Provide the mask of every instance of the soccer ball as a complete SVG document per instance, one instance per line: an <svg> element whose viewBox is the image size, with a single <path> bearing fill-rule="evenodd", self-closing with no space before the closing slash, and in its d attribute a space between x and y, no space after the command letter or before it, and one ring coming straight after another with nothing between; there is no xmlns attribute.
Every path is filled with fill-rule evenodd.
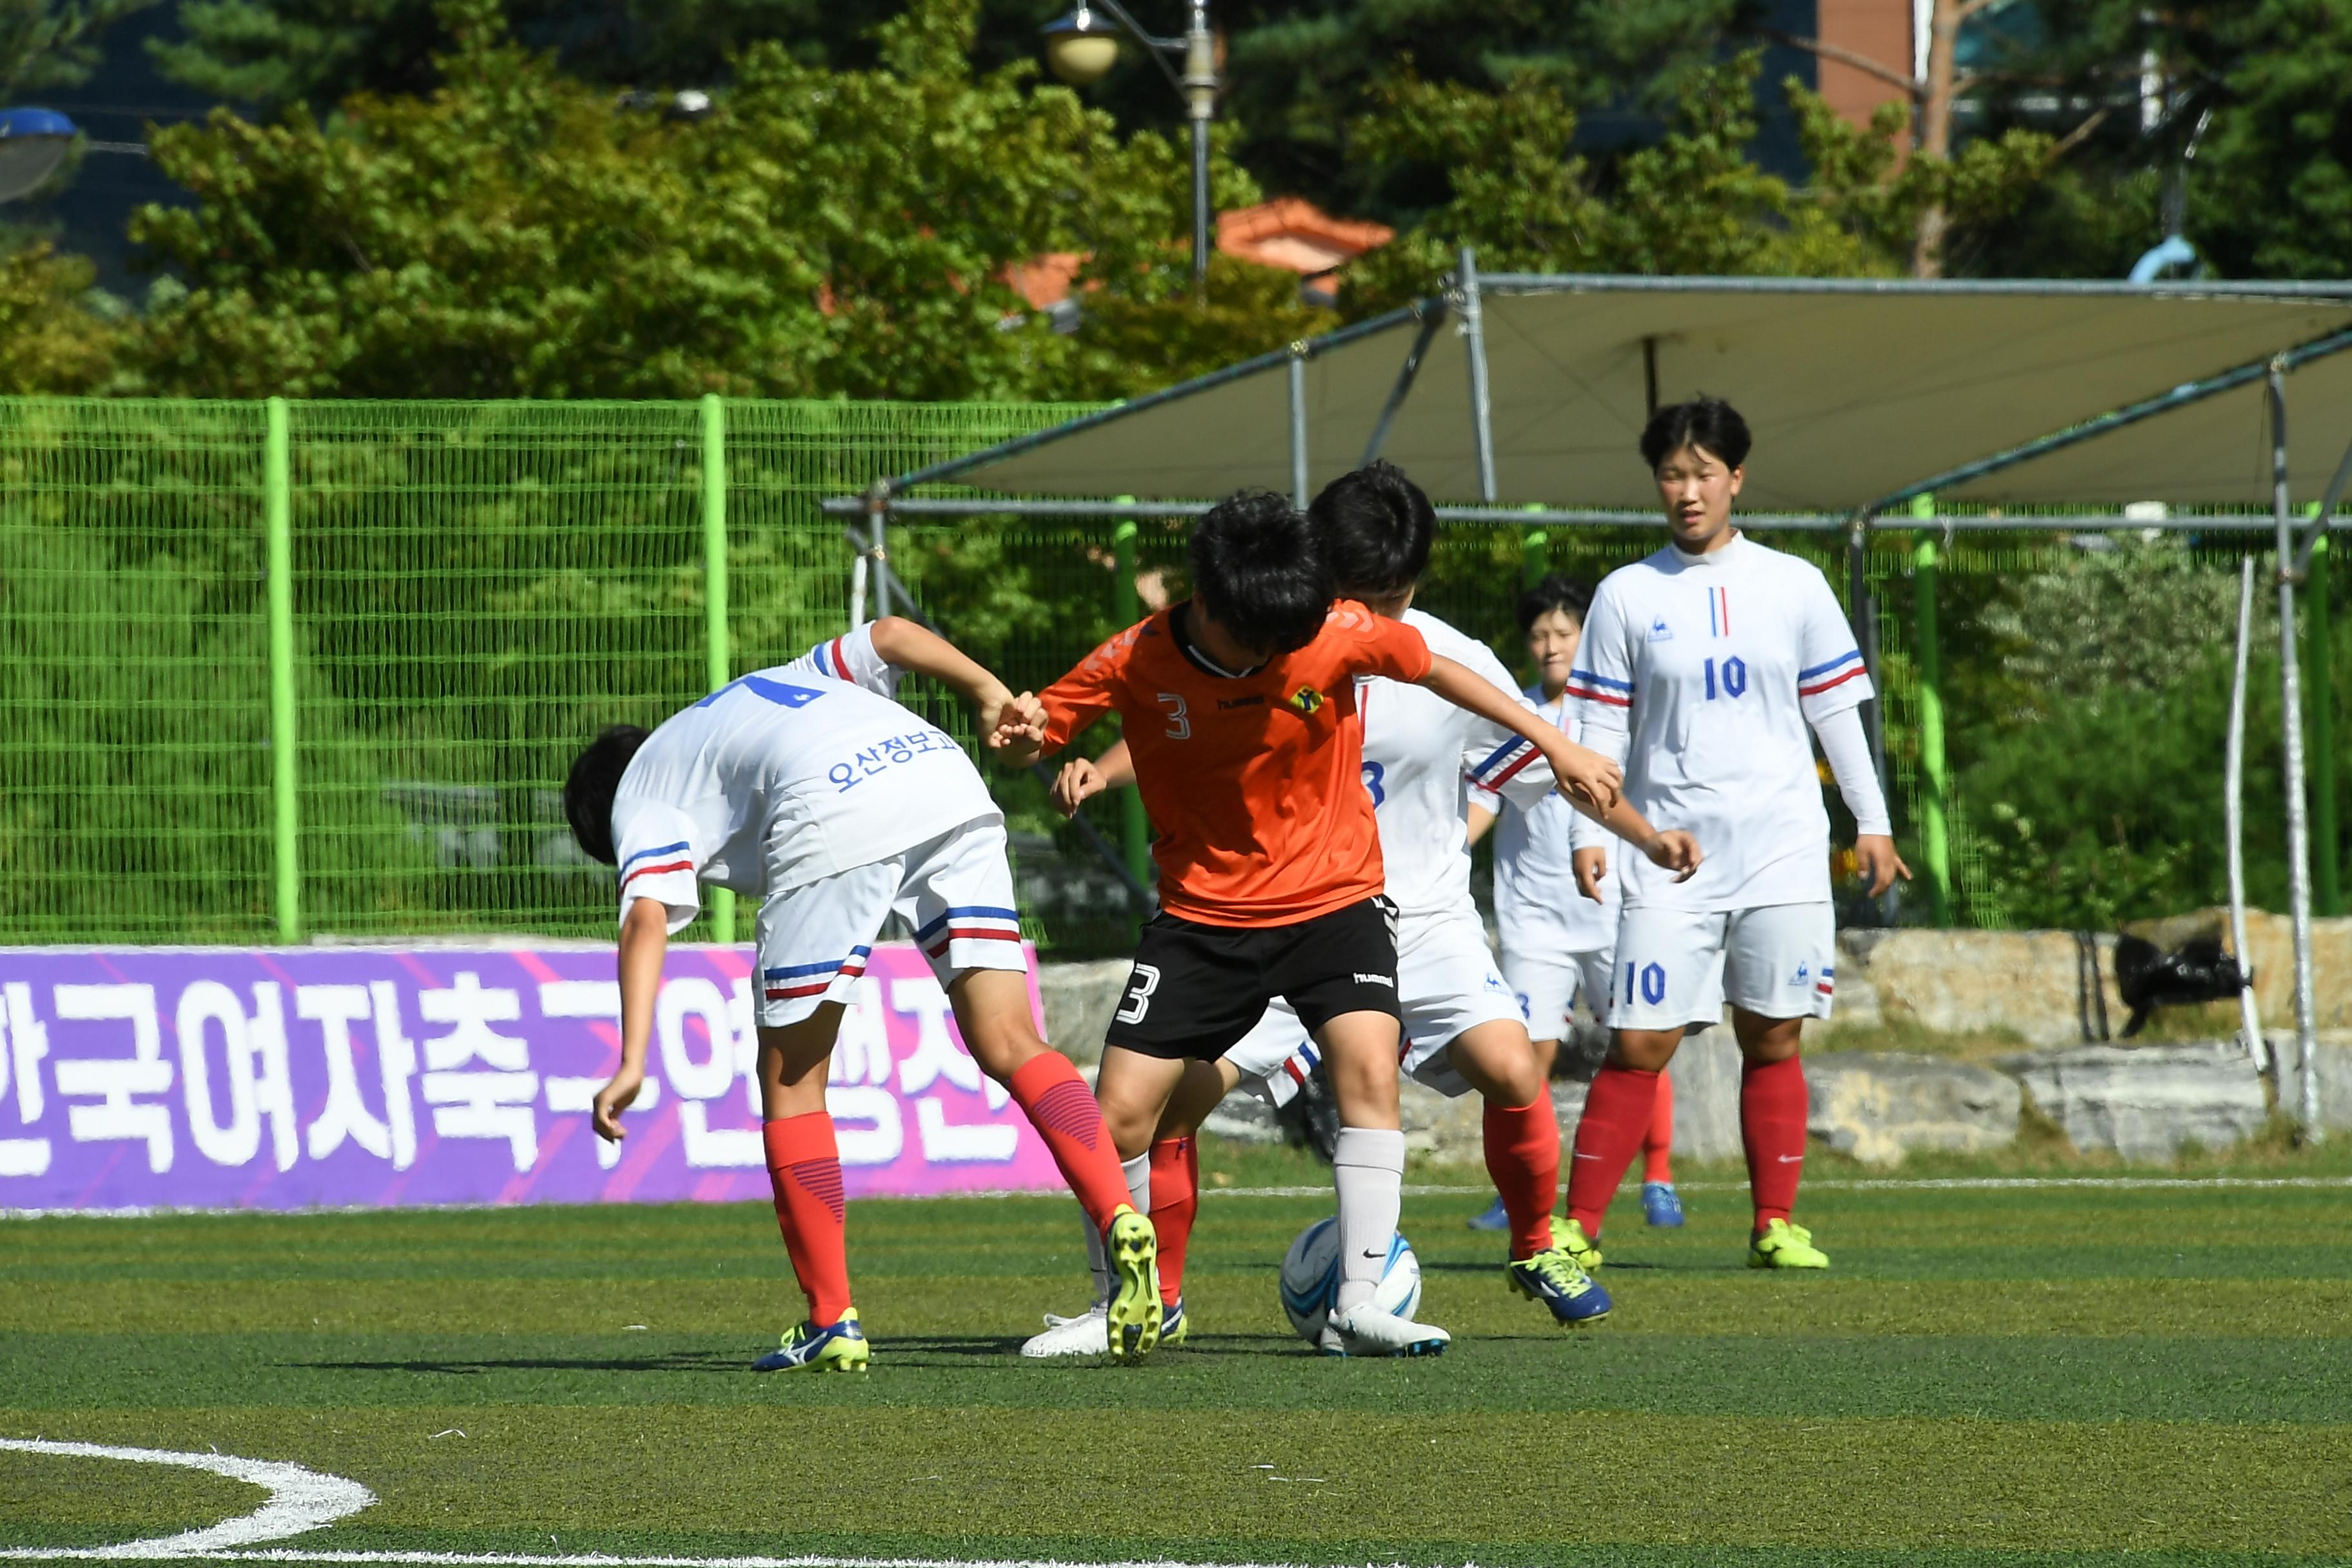
<svg viewBox="0 0 2352 1568"><path fill-rule="evenodd" d="M1334 1300L1339 1276L1339 1237L1336 1218L1324 1218L1307 1228L1291 1243L1279 1273L1282 1305L1294 1330L1309 1343L1318 1341ZM1393 1235L1372 1300L1381 1310L1410 1320L1422 1297L1422 1274L1412 1247L1401 1234Z"/></svg>

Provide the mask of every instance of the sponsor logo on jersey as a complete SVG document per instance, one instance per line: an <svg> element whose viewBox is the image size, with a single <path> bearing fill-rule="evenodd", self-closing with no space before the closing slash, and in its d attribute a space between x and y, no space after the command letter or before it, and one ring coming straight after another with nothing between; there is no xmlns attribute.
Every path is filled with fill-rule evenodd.
<svg viewBox="0 0 2352 1568"><path fill-rule="evenodd" d="M1674 634L1664 616L1654 616L1648 633L1647 639L1651 644L1673 639Z"/></svg>
<svg viewBox="0 0 2352 1568"><path fill-rule="evenodd" d="M1793 986L1802 987L1808 984L1811 977L1809 963L1801 961L1788 984Z"/></svg>
<svg viewBox="0 0 2352 1568"><path fill-rule="evenodd" d="M1304 713L1311 714L1318 710L1324 700L1323 694L1317 689L1310 687L1301 687L1287 698L1289 704Z"/></svg>
<svg viewBox="0 0 2352 1568"><path fill-rule="evenodd" d="M1258 693L1238 698L1220 698L1217 704L1220 710L1230 710L1264 705L1266 700L1263 693Z"/></svg>
<svg viewBox="0 0 2352 1568"><path fill-rule="evenodd" d="M1353 978L1356 983L1365 984L1374 984L1393 988L1394 984L1393 977L1381 974L1354 972Z"/></svg>

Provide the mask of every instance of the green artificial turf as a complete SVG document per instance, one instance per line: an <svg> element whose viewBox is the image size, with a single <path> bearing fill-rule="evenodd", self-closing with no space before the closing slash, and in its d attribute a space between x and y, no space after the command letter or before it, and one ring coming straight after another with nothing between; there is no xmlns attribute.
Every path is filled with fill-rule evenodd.
<svg viewBox="0 0 2352 1568"><path fill-rule="evenodd" d="M866 1377L751 1375L743 1367L800 1309L766 1209L751 1206L22 1220L0 1224L0 1434L290 1459L364 1482L379 1502L299 1544L328 1550L995 1555L1259 1562L2155 1563L2352 1557L2352 1190L2343 1186L1969 1188L1816 1184L1802 1214L1836 1267L1816 1278L1746 1270L1744 1194L1694 1181L1686 1231L1650 1233L1623 1202L1605 1239L1615 1315L1572 1334L1503 1289L1495 1237L1465 1228L1475 1192L1409 1196L1404 1225L1426 1271L1425 1316L1458 1336L1440 1361L1331 1363L1309 1355L1280 1316L1273 1265L1328 1197L1214 1195L1313 1169L1212 1147L1187 1292L1194 1341L1139 1368L1021 1362L1013 1352L1043 1312L1083 1306L1084 1266L1074 1207L1047 1198L853 1205L851 1261L876 1359ZM68 1544L165 1534L252 1508L253 1489L210 1475L0 1452L0 1547Z"/></svg>

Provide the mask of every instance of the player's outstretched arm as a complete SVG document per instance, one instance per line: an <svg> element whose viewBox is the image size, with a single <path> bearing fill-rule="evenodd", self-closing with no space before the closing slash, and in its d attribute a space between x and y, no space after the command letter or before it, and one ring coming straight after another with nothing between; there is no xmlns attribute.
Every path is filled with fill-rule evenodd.
<svg viewBox="0 0 2352 1568"><path fill-rule="evenodd" d="M1685 830L1656 830L1642 815L1622 800L1608 811L1593 815L1596 820L1662 868L1675 872L1676 883L1690 880L1704 858L1696 838ZM1576 849L1571 861L1578 890L1594 902L1603 901L1600 885L1608 871L1606 848L1599 846L1586 846Z"/></svg>
<svg viewBox="0 0 2352 1568"><path fill-rule="evenodd" d="M656 900L640 897L632 902L623 921L619 941L618 974L621 1004L622 1060L614 1076L593 1098L592 1110L593 1130L606 1141L617 1142L626 1137L618 1117L634 1101L644 1083L645 1066L667 941L667 909Z"/></svg>
<svg viewBox="0 0 2352 1568"><path fill-rule="evenodd" d="M1857 823L1856 857L1858 869L1874 898L1884 894L1899 876L1907 881L1913 874L1896 850L1891 832L1891 822L1857 708L1849 708L1813 721L1812 726L1843 798Z"/></svg>
<svg viewBox="0 0 2352 1568"><path fill-rule="evenodd" d="M876 653L887 663L913 673L929 676L950 687L978 710L981 731L985 735L996 733L1008 714L1015 716L1020 728L1034 726L1042 736L1044 715L1030 694L1014 694L992 672L942 637L909 619L885 616L872 624L871 636Z"/></svg>
<svg viewBox="0 0 2352 1568"><path fill-rule="evenodd" d="M1429 672L1418 682L1449 701L1532 742L1545 755L1563 793L1598 813L1617 802L1623 774L1618 764L1568 739L1557 727L1473 670L1443 656L1433 655Z"/></svg>
<svg viewBox="0 0 2352 1568"><path fill-rule="evenodd" d="M1135 775L1128 745L1123 739L1097 759L1076 759L1065 764L1050 789L1052 805L1066 817L1072 816L1085 801L1110 788L1134 784Z"/></svg>

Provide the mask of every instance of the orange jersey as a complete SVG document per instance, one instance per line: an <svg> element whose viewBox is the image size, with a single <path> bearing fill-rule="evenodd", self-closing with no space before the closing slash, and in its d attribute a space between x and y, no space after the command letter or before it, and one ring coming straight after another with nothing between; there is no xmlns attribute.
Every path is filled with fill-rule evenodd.
<svg viewBox="0 0 2352 1568"><path fill-rule="evenodd" d="M1314 641L1245 675L1224 675L1179 641L1176 621L1190 606L1174 605L1111 638L1041 696L1049 720L1045 747L1055 751L1108 710L1120 713L1143 802L1159 836L1154 846L1163 909L1182 919L1220 926L1280 926L1302 921L1382 892L1383 870L1373 806L1360 779L1361 725L1357 721L1357 677L1377 675L1412 683L1429 672L1432 658L1419 632L1351 601L1339 601Z"/></svg>

